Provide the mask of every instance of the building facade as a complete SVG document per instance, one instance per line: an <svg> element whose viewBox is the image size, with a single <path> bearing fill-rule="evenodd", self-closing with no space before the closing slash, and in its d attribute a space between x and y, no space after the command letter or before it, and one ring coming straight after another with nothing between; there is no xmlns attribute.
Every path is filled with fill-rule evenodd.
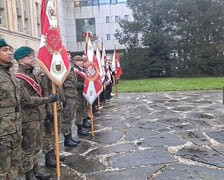
<svg viewBox="0 0 224 180"><path fill-rule="evenodd" d="M67 49L69 49L73 52L85 52L85 39L83 35L84 32L90 30L93 34L93 44L95 48L97 43L101 50L101 44L103 41L106 50L113 50L115 46L117 50L125 48L119 44L118 40L115 36L116 29L120 29L118 22L120 19L131 20L131 10L126 5L126 0L79 0L81 1L73 0L54 0L58 18L63 43ZM24 45L32 47L37 53L40 45L41 32L40 13L42 0L0 0L0 38L5 38L8 43L15 49Z"/></svg>
<svg viewBox="0 0 224 180"><path fill-rule="evenodd" d="M124 46L120 45L118 41L118 37L115 36L116 30L120 28L118 23L120 19L128 20L132 20L132 12L126 5L126 0L84 0L79 1L73 0L59 0L58 4L59 10L59 20L62 38L65 46L73 52L85 52L85 38L83 35L85 31L90 31L93 35L93 44L95 48L97 44L101 50L101 45L103 41L106 50L112 51L116 46L116 49L124 49Z"/></svg>
<svg viewBox="0 0 224 180"><path fill-rule="evenodd" d="M1 38L5 38L8 43L15 49L19 48L18 47L26 45L31 47L37 51L39 47L40 43L41 32L40 15L41 0L0 0L0 36Z"/></svg>

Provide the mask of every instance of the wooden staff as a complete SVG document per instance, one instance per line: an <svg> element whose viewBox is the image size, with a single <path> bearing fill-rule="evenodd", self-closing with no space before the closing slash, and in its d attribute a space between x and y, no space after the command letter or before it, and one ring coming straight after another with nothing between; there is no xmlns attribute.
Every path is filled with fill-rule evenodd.
<svg viewBox="0 0 224 180"><path fill-rule="evenodd" d="M56 158L57 174L57 178L60 179L60 165L59 150L58 132L58 127L57 112L57 102L53 102L53 106L54 118L54 126L55 142L55 150ZM52 93L55 94L56 92L56 86L54 82L52 80Z"/></svg>
<svg viewBox="0 0 224 180"><path fill-rule="evenodd" d="M93 138L94 136L94 132L93 121L93 117L92 108L92 104L90 104L90 111L91 125L91 131Z"/></svg>

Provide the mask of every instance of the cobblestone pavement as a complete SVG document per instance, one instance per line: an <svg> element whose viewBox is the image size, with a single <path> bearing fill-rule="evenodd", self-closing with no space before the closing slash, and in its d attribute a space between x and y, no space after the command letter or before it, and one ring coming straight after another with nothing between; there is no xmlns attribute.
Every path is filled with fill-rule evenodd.
<svg viewBox="0 0 224 180"><path fill-rule="evenodd" d="M120 179L135 180L153 179L158 180L178 180L189 179L224 180L224 125L222 97L222 90L215 91L165 92L145 93L121 93L102 104L102 108L100 113L96 113L94 120L95 136L81 137L77 137L75 124L73 128L73 136L82 140L77 148L65 148L63 145L63 137L60 135L60 152L66 156L66 160L61 165L61 175L60 179L72 180L76 179L97 180L116 180ZM40 156L42 164L44 163L43 157ZM51 169L52 173L55 173L55 169Z"/></svg>

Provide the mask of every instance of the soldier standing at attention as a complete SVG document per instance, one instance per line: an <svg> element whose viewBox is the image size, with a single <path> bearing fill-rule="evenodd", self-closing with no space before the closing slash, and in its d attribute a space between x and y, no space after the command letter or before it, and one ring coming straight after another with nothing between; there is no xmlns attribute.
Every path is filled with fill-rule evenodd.
<svg viewBox="0 0 224 180"><path fill-rule="evenodd" d="M46 116L44 119L44 129L43 144L42 151L45 155L45 166L50 167L56 167L56 160L55 149L55 145L54 136L55 138L54 129L54 117L53 108L52 104L48 103L46 104L45 105L46 112ZM41 84L43 96L47 97L51 94L52 90L52 82L42 71L40 74L41 82ZM57 115L58 125L58 129L60 132L61 122L61 112L63 108L62 105L62 99L61 97L63 92L62 87L57 87L57 89L56 90L59 97L59 99L57 102ZM60 157L60 161L64 161L66 159L65 158L62 154Z"/></svg>
<svg viewBox="0 0 224 180"><path fill-rule="evenodd" d="M19 115L20 106L19 105L20 97L19 84L16 79L14 75L9 71L12 66L12 61L13 57L12 53L11 48L5 41L2 37L0 40L0 95L1 93L0 100L0 180L14 180L20 178L20 171L22 166L21 161L21 139L22 141L21 128L22 124L21 119Z"/></svg>
<svg viewBox="0 0 224 180"><path fill-rule="evenodd" d="M33 66L34 54L34 50L26 46L22 46L16 50L14 54L14 58L18 61L19 65L18 73L16 73L16 77L20 79L21 102L22 131L23 138L22 142L23 154L23 167L26 173L26 180L45 179L49 179L51 175L50 173L42 173L38 172L38 161L37 154L40 152L42 143L42 131L44 114L43 111L44 110L43 105L44 104L57 101L57 94L53 94L48 97L42 97L41 88L39 84L39 80L33 72L34 68Z"/></svg>
<svg viewBox="0 0 224 180"><path fill-rule="evenodd" d="M77 99L78 99L77 103L76 112L75 124L77 125L78 129L77 131L78 135L82 136L86 136L89 135L88 129L86 128L91 128L91 124L88 121L88 111L87 102L84 97L83 95L84 81L85 77L83 76L84 74L84 58L81 56L78 55L73 58L74 64L74 68L77 75L77 90L78 94Z"/></svg>
<svg viewBox="0 0 224 180"><path fill-rule="evenodd" d="M74 119L75 111L77 100L77 94L78 96L77 89L77 76L74 70L73 71L74 65L73 61L71 61L71 58L70 51L67 51L70 61L72 70L70 72L63 84L63 89L65 98L63 104L64 102L64 107L62 113L62 128L61 130L63 134L65 139L64 142L64 146L72 147L76 147L80 141L77 141L72 138L72 128L71 130L72 124L72 120Z"/></svg>

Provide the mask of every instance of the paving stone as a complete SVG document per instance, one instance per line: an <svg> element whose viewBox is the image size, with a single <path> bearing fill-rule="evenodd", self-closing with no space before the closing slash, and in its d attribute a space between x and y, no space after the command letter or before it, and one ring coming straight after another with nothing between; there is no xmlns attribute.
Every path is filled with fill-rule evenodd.
<svg viewBox="0 0 224 180"><path fill-rule="evenodd" d="M116 167L122 168L129 167L136 167L144 165L152 165L169 163L176 162L175 158L168 153L167 151L162 148L159 147L153 148L145 150L127 153L123 154L119 154L108 159L111 166L115 168Z"/></svg>
<svg viewBox="0 0 224 180"><path fill-rule="evenodd" d="M145 147L149 147L166 146L172 146L183 145L187 142L182 139L182 138L178 136L173 133L161 133L157 135L146 139L142 142L142 146Z"/></svg>
<svg viewBox="0 0 224 180"><path fill-rule="evenodd" d="M157 180L188 180L192 179L199 180L223 180L224 175L224 171L219 171L221 170L206 167L202 167L193 165L186 165L178 163L179 164L172 164L167 167L163 172L154 178L152 179Z"/></svg>
<svg viewBox="0 0 224 180"><path fill-rule="evenodd" d="M156 166L142 167L134 168L130 168L114 171L108 171L103 174L100 172L99 172L92 174L87 175L87 179L92 180L122 180L120 179L129 180L134 180L143 179L147 179L147 177L150 177L152 173L156 171L156 170L161 168L162 167L158 165Z"/></svg>
<svg viewBox="0 0 224 180"><path fill-rule="evenodd" d="M180 150L176 153L176 155L198 162L222 168L224 168L224 156L222 153L215 151L212 149L199 146L191 146L189 147L185 147Z"/></svg>

